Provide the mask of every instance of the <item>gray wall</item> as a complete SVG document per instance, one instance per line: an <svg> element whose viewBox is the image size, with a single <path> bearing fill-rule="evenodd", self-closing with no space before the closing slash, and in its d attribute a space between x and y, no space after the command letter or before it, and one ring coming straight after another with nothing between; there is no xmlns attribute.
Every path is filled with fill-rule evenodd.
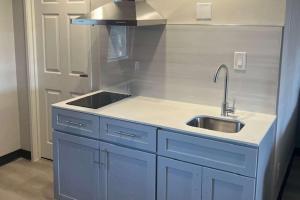
<svg viewBox="0 0 300 200"><path fill-rule="evenodd" d="M297 106L299 94L300 78L300 30L300 0L287 0L287 14L284 35L281 72L279 97L278 102L278 116L276 144L276 158L275 156L277 175L277 191L279 191L280 184L284 177L295 143L295 131L298 123L297 116Z"/></svg>
<svg viewBox="0 0 300 200"><path fill-rule="evenodd" d="M238 109L276 114L276 106L279 70L282 31L282 27L236 26L211 26L189 25L169 25L165 27L138 28L129 30L128 49L129 55L129 59L114 61L107 60L107 38L103 37L106 31L102 31L101 70L100 74L101 86L104 88L111 88L119 90L123 88L130 90L132 94L162 98L216 106L220 106L222 101L223 93L223 81L221 80L216 84L212 82L213 75L217 68L222 64L227 64L230 68L230 99L236 99ZM247 63L247 72L239 72L232 70L234 51L244 51L248 52ZM138 67L136 62L139 62Z"/></svg>

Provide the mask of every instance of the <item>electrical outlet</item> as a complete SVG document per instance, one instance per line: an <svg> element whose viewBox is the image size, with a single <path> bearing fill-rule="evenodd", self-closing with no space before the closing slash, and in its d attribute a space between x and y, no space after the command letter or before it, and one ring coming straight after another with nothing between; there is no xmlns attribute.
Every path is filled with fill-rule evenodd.
<svg viewBox="0 0 300 200"><path fill-rule="evenodd" d="M242 71L246 71L247 63L247 52L234 52L234 70Z"/></svg>

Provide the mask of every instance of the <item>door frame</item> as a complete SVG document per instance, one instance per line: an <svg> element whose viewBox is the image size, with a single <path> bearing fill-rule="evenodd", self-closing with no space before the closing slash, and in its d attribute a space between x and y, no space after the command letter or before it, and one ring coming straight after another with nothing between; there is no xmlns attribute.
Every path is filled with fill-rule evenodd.
<svg viewBox="0 0 300 200"><path fill-rule="evenodd" d="M31 148L31 161L38 161L41 157L40 130L40 122L39 101L38 94L39 90L38 83L37 55L36 50L36 36L35 21L35 17L34 0L23 0L24 9L25 17L26 48L27 56L27 64L29 97L29 108L30 126Z"/></svg>

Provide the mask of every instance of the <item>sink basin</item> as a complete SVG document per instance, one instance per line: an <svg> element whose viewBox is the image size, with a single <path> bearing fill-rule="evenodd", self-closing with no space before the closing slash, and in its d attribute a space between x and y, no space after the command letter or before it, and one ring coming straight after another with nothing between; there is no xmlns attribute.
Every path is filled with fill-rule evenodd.
<svg viewBox="0 0 300 200"><path fill-rule="evenodd" d="M225 119L221 118L217 118L206 116L199 116L201 117L196 117L187 123L187 125L194 127L196 127L206 129L223 132L228 133L238 133L245 125L245 124L237 120Z"/></svg>

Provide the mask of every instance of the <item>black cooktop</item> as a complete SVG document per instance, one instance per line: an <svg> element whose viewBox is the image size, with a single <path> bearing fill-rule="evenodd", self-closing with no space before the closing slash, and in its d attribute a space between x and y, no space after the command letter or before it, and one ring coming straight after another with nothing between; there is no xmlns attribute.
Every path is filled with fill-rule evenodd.
<svg viewBox="0 0 300 200"><path fill-rule="evenodd" d="M109 104L119 101L123 99L131 96L131 95L115 93L107 92L101 92L96 94L79 99L68 103L66 104L71 105L77 106L90 108L95 109L99 109L97 108L103 107Z"/></svg>

